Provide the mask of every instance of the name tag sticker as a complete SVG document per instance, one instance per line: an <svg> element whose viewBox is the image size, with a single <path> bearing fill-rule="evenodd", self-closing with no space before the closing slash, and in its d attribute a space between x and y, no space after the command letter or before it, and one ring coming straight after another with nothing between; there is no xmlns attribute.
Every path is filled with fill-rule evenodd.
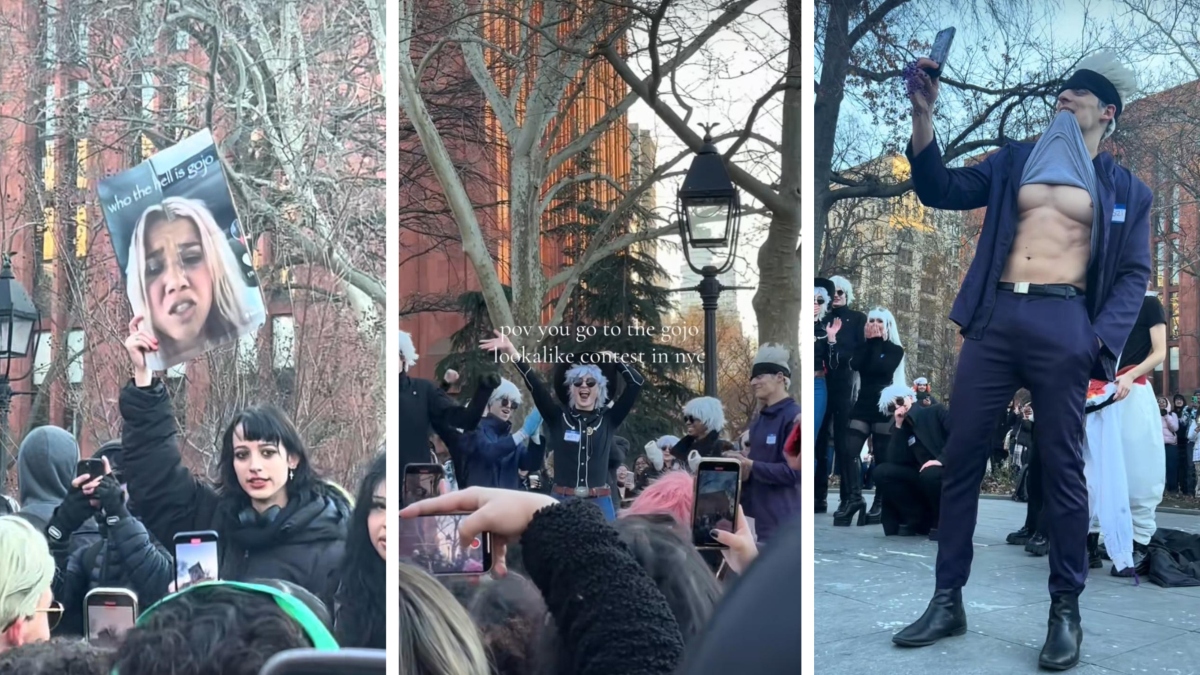
<svg viewBox="0 0 1200 675"><path fill-rule="evenodd" d="M1113 224L1124 223L1126 219L1126 205L1122 204L1116 204L1113 211L1112 218Z"/></svg>
<svg viewBox="0 0 1200 675"><path fill-rule="evenodd" d="M564 440L571 442L579 442L581 437L581 433L576 430L567 430L564 436Z"/></svg>
<svg viewBox="0 0 1200 675"><path fill-rule="evenodd" d="M774 434L769 434L766 441L768 445L775 445L777 441L777 436Z"/></svg>

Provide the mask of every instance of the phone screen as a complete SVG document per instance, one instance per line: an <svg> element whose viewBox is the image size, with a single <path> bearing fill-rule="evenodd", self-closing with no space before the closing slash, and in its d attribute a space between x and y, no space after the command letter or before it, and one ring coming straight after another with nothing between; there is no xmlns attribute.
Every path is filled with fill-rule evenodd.
<svg viewBox="0 0 1200 675"><path fill-rule="evenodd" d="M88 597L86 612L88 641L93 645L104 648L114 648L119 646L126 632L135 625L136 609L132 604L132 597L99 594Z"/></svg>
<svg viewBox="0 0 1200 675"><path fill-rule="evenodd" d="M175 538L176 590L180 591L194 584L207 581L215 581L219 579L217 542L215 537L182 535Z"/></svg>
<svg viewBox="0 0 1200 675"><path fill-rule="evenodd" d="M460 545L459 530L461 522L470 514L453 514L401 519L399 534L399 550L401 559L434 575L471 574L483 574L491 568L491 547L490 536L486 533L478 537L465 549Z"/></svg>
<svg viewBox="0 0 1200 675"><path fill-rule="evenodd" d="M443 476L444 471L441 466L434 464L423 464L405 466L403 502L406 506L422 500L437 496L438 492L438 484Z"/></svg>
<svg viewBox="0 0 1200 675"><path fill-rule="evenodd" d="M938 32L931 50L930 59L937 63L939 67L937 72L940 74L945 69L946 61L955 33L955 28L948 28Z"/></svg>
<svg viewBox="0 0 1200 675"><path fill-rule="evenodd" d="M77 462L76 477L87 475L94 478L104 475L105 471L105 466L103 460L93 459L84 459Z"/></svg>
<svg viewBox="0 0 1200 675"><path fill-rule="evenodd" d="M735 524L739 482L739 467L733 464L729 465L705 462L701 464L697 473L697 483L693 519L693 545L700 547L724 547L711 536L711 530L717 529L732 532Z"/></svg>

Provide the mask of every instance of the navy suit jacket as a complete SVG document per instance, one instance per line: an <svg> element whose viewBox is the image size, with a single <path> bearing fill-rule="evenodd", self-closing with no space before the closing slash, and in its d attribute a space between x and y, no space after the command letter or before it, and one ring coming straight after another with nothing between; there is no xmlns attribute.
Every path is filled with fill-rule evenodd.
<svg viewBox="0 0 1200 675"><path fill-rule="evenodd" d="M915 194L924 205L937 209L968 210L986 207L984 222L973 259L948 318L960 326L963 337L979 340L990 319L994 308L998 284L1015 238L1019 216L1017 199L1021 176L1035 143L1010 142L975 166L947 170L936 140L915 157L910 143L906 151L911 166ZM1150 214L1153 195L1149 188L1127 169L1118 165L1111 154L1103 151L1094 159L1103 211L1099 233L1094 233L1092 253L1088 271L1088 312L1101 347L1090 377L1107 381L1115 380L1117 362L1138 315L1150 276ZM1113 218L1116 206L1124 206L1124 218Z"/></svg>

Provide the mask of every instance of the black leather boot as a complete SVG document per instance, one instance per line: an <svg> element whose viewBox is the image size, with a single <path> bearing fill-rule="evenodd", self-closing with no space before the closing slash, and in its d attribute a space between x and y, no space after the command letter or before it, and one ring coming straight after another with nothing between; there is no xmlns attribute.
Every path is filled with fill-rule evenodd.
<svg viewBox="0 0 1200 675"><path fill-rule="evenodd" d="M870 525L880 524L882 521L882 501L879 496L879 492L877 488L869 509L866 514L865 524Z"/></svg>
<svg viewBox="0 0 1200 675"><path fill-rule="evenodd" d="M860 495L839 504L838 508L833 515L833 525L839 527L846 527L850 526L856 515L861 513L860 520L865 516L867 505Z"/></svg>
<svg viewBox="0 0 1200 675"><path fill-rule="evenodd" d="M827 500L820 500L815 502L815 509L814 513L819 514L823 514L827 512Z"/></svg>
<svg viewBox="0 0 1200 675"><path fill-rule="evenodd" d="M1032 532L1030 532L1028 528L1023 526L1022 528L1015 532L1009 533L1006 538L1007 544L1012 545L1024 546L1032 536Z"/></svg>
<svg viewBox="0 0 1200 675"><path fill-rule="evenodd" d="M1079 662L1083 635L1077 594L1061 593L1052 596L1049 614L1047 637L1039 657L1039 666L1044 669L1060 671L1072 668Z"/></svg>
<svg viewBox="0 0 1200 675"><path fill-rule="evenodd" d="M1100 556L1099 547L1099 533L1089 533L1087 540L1088 563L1089 569L1098 569L1103 568L1103 562Z"/></svg>
<svg viewBox="0 0 1200 675"><path fill-rule="evenodd" d="M861 493L861 460L855 457L848 461L841 463L841 481L846 487L845 492L846 496L839 505L833 516L833 525L840 527L850 526L856 514L863 514L859 519L859 525L863 524L862 520L865 516L866 506Z"/></svg>
<svg viewBox="0 0 1200 675"><path fill-rule="evenodd" d="M963 635L967 629L967 622L963 605L961 588L953 589L937 589L923 615L915 622L894 635L892 639L896 645L904 647L918 647L929 646L946 637Z"/></svg>

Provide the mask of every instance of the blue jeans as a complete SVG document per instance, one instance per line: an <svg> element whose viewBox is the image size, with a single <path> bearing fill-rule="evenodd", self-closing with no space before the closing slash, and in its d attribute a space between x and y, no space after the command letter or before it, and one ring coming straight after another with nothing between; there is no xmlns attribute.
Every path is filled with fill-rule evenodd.
<svg viewBox="0 0 1200 675"><path fill-rule="evenodd" d="M815 415L813 418L816 422L811 432L814 438L819 434L820 429L820 425L824 419L827 405L827 400L828 396L825 378L819 378L814 380L814 407Z"/></svg>
<svg viewBox="0 0 1200 675"><path fill-rule="evenodd" d="M600 508L606 520L610 522L615 521L616 515L612 499L611 496L584 498L588 501L590 501ZM554 498L561 502L578 499L577 497L566 495L551 494Z"/></svg>

